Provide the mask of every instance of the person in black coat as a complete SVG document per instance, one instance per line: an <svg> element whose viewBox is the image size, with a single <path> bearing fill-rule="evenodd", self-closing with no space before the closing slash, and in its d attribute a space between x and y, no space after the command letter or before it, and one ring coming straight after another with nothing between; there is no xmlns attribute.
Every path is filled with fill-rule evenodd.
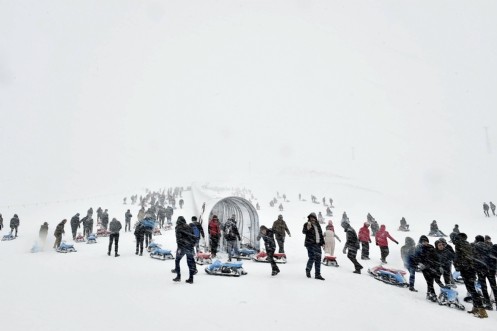
<svg viewBox="0 0 497 331"><path fill-rule="evenodd" d="M416 251L416 245L414 240L410 237L405 237L405 245L401 247L401 257L404 263L405 268L408 270L410 275L409 280L409 290L414 292L418 292L414 287L415 282L416 264L414 259Z"/></svg>
<svg viewBox="0 0 497 331"><path fill-rule="evenodd" d="M175 267L172 271L177 273L177 277L172 280L178 283L181 279L180 262L185 254L187 258L187 263L189 270L189 278L185 282L192 284L193 282L193 277L197 272L195 263L193 255L193 249L195 241L195 237L192 229L186 222L183 216L179 216L176 223L175 233L176 235L177 248L175 262Z"/></svg>
<svg viewBox="0 0 497 331"><path fill-rule="evenodd" d="M70 223L71 225L71 226L73 241L76 237L77 230L80 226L80 214L78 213L76 213L71 219Z"/></svg>
<svg viewBox="0 0 497 331"><path fill-rule="evenodd" d="M444 286L440 279L441 275L440 270L440 264L434 246L430 245L427 236L423 235L419 238L419 243L416 249L415 259L416 263L421 270L426 281L427 285L427 299L436 302L437 300L437 296L434 289L434 281L441 287L445 287Z"/></svg>
<svg viewBox="0 0 497 331"><path fill-rule="evenodd" d="M106 230L108 229L109 218L108 211L109 210L105 209L101 216L101 223L102 227Z"/></svg>
<svg viewBox="0 0 497 331"><path fill-rule="evenodd" d="M39 237L42 245L44 246L46 242L46 240L48 233L48 223L46 222L44 222L43 225L41 225L39 232Z"/></svg>
<svg viewBox="0 0 497 331"><path fill-rule="evenodd" d="M483 307L488 310L493 310L492 303L488 294L487 279L488 279L495 297L497 297L497 288L495 278L495 273L492 273L491 268L494 259L492 252L492 246L491 246L484 242L484 237L480 235L475 236L474 249L474 259L475 267L478 279L481 286L481 290L483 297Z"/></svg>
<svg viewBox="0 0 497 331"><path fill-rule="evenodd" d="M134 232L135 237L136 241L136 250L135 254L138 255L138 253L141 257L143 254L143 247L146 229L141 220L137 225Z"/></svg>
<svg viewBox="0 0 497 331"><path fill-rule="evenodd" d="M438 257L439 263L442 269L441 269L445 284L447 286L455 287L455 283L452 277L452 271L451 273L453 261L455 257L455 253L452 247L448 244L444 238L441 238L435 242L435 250Z"/></svg>
<svg viewBox="0 0 497 331"><path fill-rule="evenodd" d="M19 218L17 214L16 215L15 213L10 222L11 233L13 234L13 233L15 229L15 237L17 237L18 232L18 228L20 224L20 222Z"/></svg>
<svg viewBox="0 0 497 331"><path fill-rule="evenodd" d="M476 278L476 272L474 264L474 256L473 247L468 242L466 233L459 233L455 239L455 255L454 266L457 271L460 271L462 277L466 288L472 299L473 305L473 309L469 312L483 318L488 316L483 306L483 302L481 297L476 290L475 286Z"/></svg>
<svg viewBox="0 0 497 331"><path fill-rule="evenodd" d="M274 276L277 275L280 271L274 259L274 254L276 249L276 245L273 230L266 227L267 226L261 225L260 230L257 240L258 241L262 238L264 242L267 255L267 260L270 262L272 270L272 274L270 275Z"/></svg>
<svg viewBox="0 0 497 331"><path fill-rule="evenodd" d="M308 259L306 267L306 276L311 279L311 271L314 263L315 267L315 279L324 280L320 273L321 259L321 251L324 244L324 239L321 227L318 221L315 213L308 214L308 220L303 226L302 232L305 236L305 246L308 252Z"/></svg>
<svg viewBox="0 0 497 331"><path fill-rule="evenodd" d="M131 231L131 220L133 215L131 213L129 208L125 214L125 232L130 231Z"/></svg>
<svg viewBox="0 0 497 331"><path fill-rule="evenodd" d="M358 249L360 248L360 243L357 236L356 232L351 226L349 222L344 222L341 224L346 234L346 241L345 246L342 253L346 254L349 259L354 265L355 269L354 273L360 274L363 267L356 259Z"/></svg>

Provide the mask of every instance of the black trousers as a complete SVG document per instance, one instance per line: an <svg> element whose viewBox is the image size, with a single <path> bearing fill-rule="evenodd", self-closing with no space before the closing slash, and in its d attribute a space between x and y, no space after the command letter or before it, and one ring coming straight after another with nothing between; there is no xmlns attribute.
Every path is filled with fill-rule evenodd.
<svg viewBox="0 0 497 331"><path fill-rule="evenodd" d="M496 282L495 273L491 273L493 272L486 270L482 270L484 271L478 271L477 274L478 278L478 282L480 283L483 296L483 298L487 304L488 303L490 302L490 298L488 293L487 280L489 281L491 289L493 292L495 298L497 298L497 286Z"/></svg>
<svg viewBox="0 0 497 331"><path fill-rule="evenodd" d="M385 262L386 262L386 258L389 254L389 250L388 246L382 246L384 247L380 247L381 256L381 260Z"/></svg>
<svg viewBox="0 0 497 331"><path fill-rule="evenodd" d="M274 256L275 250L267 250L267 259L271 265L272 271L280 271L274 259Z"/></svg>
<svg viewBox="0 0 497 331"><path fill-rule="evenodd" d="M284 246L285 236L280 236L282 235L275 234L275 238L277 242L279 249L279 253L284 253Z"/></svg>
<svg viewBox="0 0 497 331"><path fill-rule="evenodd" d="M108 252L110 253L111 251L113 242L115 241L115 251L116 255L118 252L119 234L119 233L111 234L110 233L109 239L109 243Z"/></svg>
<svg viewBox="0 0 497 331"><path fill-rule="evenodd" d="M357 251L355 250L348 249L347 251L347 255L348 259L352 262L356 271L360 271L363 268L361 264L357 261L356 257L357 255Z"/></svg>
<svg viewBox="0 0 497 331"><path fill-rule="evenodd" d="M138 253L142 254L143 252L144 236L141 236L135 235L136 241L136 253Z"/></svg>
<svg viewBox="0 0 497 331"><path fill-rule="evenodd" d="M440 274L438 273L434 270L430 268L425 268L422 272L424 277L427 284L427 292L432 294L436 294L434 288L434 282L436 282L440 287L444 286L441 281L440 278Z"/></svg>
<svg viewBox="0 0 497 331"><path fill-rule="evenodd" d="M145 232L145 243L146 245L144 246L148 247L149 244L152 240L152 233L150 232Z"/></svg>
<svg viewBox="0 0 497 331"><path fill-rule="evenodd" d="M132 222L128 221L125 221L125 232L130 231L131 231L130 229L131 225L129 224Z"/></svg>
<svg viewBox="0 0 497 331"><path fill-rule="evenodd" d="M369 258L369 242L367 241L361 241L362 248L361 251L361 258Z"/></svg>
<svg viewBox="0 0 497 331"><path fill-rule="evenodd" d="M210 236L210 249L212 256L215 256L217 253L217 251L219 243L219 236Z"/></svg>
<svg viewBox="0 0 497 331"><path fill-rule="evenodd" d="M470 268L465 268L467 269L461 269L460 271L461 275L463 278L465 286L472 299L473 303L474 308L481 308L483 307L482 300L481 296L477 293L475 286L476 276L476 272L474 269Z"/></svg>

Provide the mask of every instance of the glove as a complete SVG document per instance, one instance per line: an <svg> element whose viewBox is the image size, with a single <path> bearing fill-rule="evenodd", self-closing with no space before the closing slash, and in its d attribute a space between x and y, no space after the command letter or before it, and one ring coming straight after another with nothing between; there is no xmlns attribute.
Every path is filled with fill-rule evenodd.
<svg viewBox="0 0 497 331"><path fill-rule="evenodd" d="M394 242L398 245L400 243L397 241Z"/></svg>
<svg viewBox="0 0 497 331"><path fill-rule="evenodd" d="M369 243L372 243L372 240L370 238Z"/></svg>
<svg viewBox="0 0 497 331"><path fill-rule="evenodd" d="M378 246L378 243L376 241L376 246Z"/></svg>

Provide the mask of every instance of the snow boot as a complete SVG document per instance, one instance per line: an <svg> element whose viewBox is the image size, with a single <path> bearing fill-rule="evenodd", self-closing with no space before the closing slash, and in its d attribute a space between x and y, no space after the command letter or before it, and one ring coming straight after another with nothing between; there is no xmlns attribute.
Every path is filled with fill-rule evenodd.
<svg viewBox="0 0 497 331"><path fill-rule="evenodd" d="M472 310L471 310L466 313L471 314L476 314L478 312L478 308L477 308L473 306Z"/></svg>
<svg viewBox="0 0 497 331"><path fill-rule="evenodd" d="M275 276L281 271L278 270L273 270L271 276Z"/></svg>
<svg viewBox="0 0 497 331"><path fill-rule="evenodd" d="M427 300L434 302L437 302L437 297L435 293L427 293L427 297L426 295Z"/></svg>
<svg viewBox="0 0 497 331"><path fill-rule="evenodd" d="M307 278L311 278L311 275L310 270L306 269L306 274Z"/></svg>
<svg viewBox="0 0 497 331"><path fill-rule="evenodd" d="M178 282L181 281L181 277L178 275L177 277L173 279L174 282Z"/></svg>
<svg viewBox="0 0 497 331"><path fill-rule="evenodd" d="M186 283L193 284L193 277L191 277L186 280L185 281Z"/></svg>
<svg viewBox="0 0 497 331"><path fill-rule="evenodd" d="M353 273L357 274L361 274L361 270L359 269L355 269L357 270L353 271Z"/></svg>
<svg viewBox="0 0 497 331"><path fill-rule="evenodd" d="M409 290L413 292L418 292L415 288L411 286L410 288L409 286Z"/></svg>
<svg viewBox="0 0 497 331"><path fill-rule="evenodd" d="M119 257L121 255L116 252L115 255L115 257Z"/></svg>
<svg viewBox="0 0 497 331"><path fill-rule="evenodd" d="M110 256L110 251L108 251L107 255Z"/></svg>
<svg viewBox="0 0 497 331"><path fill-rule="evenodd" d="M321 280L325 280L321 275L317 275L316 274L315 279Z"/></svg>
<svg viewBox="0 0 497 331"><path fill-rule="evenodd" d="M476 317L483 318L488 318L488 315L485 309L486 308L478 308L476 313L475 314Z"/></svg>

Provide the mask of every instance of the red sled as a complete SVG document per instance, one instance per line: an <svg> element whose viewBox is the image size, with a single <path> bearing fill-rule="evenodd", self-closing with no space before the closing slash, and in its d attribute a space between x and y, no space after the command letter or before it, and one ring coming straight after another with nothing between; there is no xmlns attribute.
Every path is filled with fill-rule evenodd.
<svg viewBox="0 0 497 331"><path fill-rule="evenodd" d="M97 237L108 237L110 235L110 231L109 231L104 228L101 228L97 229L97 234L96 232Z"/></svg>
<svg viewBox="0 0 497 331"><path fill-rule="evenodd" d="M77 242L85 242L85 240L84 236L80 233L78 233L78 235L76 237L74 241Z"/></svg>
<svg viewBox="0 0 497 331"><path fill-rule="evenodd" d="M267 254L265 251L261 251L252 258L254 261L259 262L264 262L268 263L269 262L267 259ZM275 262L277 263L281 263L283 264L287 262L287 258L285 253L274 253L273 256Z"/></svg>
<svg viewBox="0 0 497 331"><path fill-rule="evenodd" d="M199 251L196 256L195 258L195 262L200 265L209 264L213 263L212 262L212 258L210 253Z"/></svg>
<svg viewBox="0 0 497 331"><path fill-rule="evenodd" d="M162 235L162 234L159 228L154 228L153 233L154 236L161 235Z"/></svg>
<svg viewBox="0 0 497 331"><path fill-rule="evenodd" d="M323 258L322 264L326 266L330 266L339 267L335 256L331 256L327 255Z"/></svg>

